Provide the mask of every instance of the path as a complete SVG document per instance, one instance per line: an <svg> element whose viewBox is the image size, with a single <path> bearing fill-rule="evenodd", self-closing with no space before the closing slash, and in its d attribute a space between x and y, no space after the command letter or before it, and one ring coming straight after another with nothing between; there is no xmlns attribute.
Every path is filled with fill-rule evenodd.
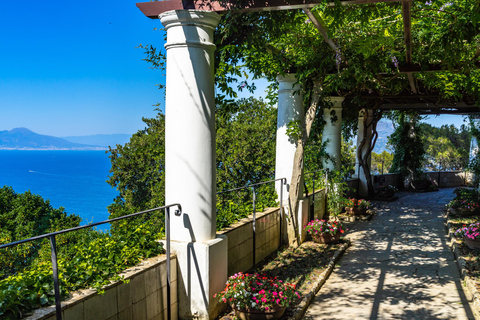
<svg viewBox="0 0 480 320"><path fill-rule="evenodd" d="M447 245L443 215L445 204L453 198L453 189L442 189L438 192L424 193L410 193L391 203L375 203L379 213L369 222L357 222L355 228L349 232L348 238L352 241L352 245L341 259L330 277L321 289L308 309L304 319L314 320L323 319L371 319L456 319L460 320L474 319L461 287L458 270L452 253Z"/></svg>

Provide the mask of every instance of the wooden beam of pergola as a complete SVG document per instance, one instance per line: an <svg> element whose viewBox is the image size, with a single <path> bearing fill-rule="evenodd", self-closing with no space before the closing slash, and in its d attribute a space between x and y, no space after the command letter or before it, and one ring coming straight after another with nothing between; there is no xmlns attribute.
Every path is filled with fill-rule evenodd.
<svg viewBox="0 0 480 320"><path fill-rule="evenodd" d="M228 11L245 12L265 11L286 10L312 8L319 4L323 3L323 0L254 0L246 1L241 4L232 0L223 1L221 2L213 0L188 0L184 1L176 0L162 0L164 1L144 2L135 4L142 12L146 16L153 19L157 19L159 14L173 10L184 10L188 9L208 11L223 13ZM349 5L366 4L392 2L398 2L402 0L345 0L340 2L343 5ZM331 2L327 4L332 7L335 2Z"/></svg>
<svg viewBox="0 0 480 320"><path fill-rule="evenodd" d="M412 51L411 28L411 0L402 0L402 10L403 18L404 34L404 38L406 50L406 63L411 65L412 61ZM406 72L412 92L415 94L417 93L417 89L412 72Z"/></svg>
<svg viewBox="0 0 480 320"><path fill-rule="evenodd" d="M324 38L325 40L334 51L338 51L339 49L337 45L333 42L333 40L328 37L328 35L327 31L322 22L317 15L312 12L309 8L304 8L303 10L313 24Z"/></svg>

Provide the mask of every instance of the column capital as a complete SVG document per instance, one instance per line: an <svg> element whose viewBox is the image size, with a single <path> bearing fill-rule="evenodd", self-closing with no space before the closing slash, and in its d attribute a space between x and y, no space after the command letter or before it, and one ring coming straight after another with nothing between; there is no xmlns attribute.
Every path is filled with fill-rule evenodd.
<svg viewBox="0 0 480 320"><path fill-rule="evenodd" d="M215 47L213 40L213 33L221 18L219 14L212 12L193 10L172 10L159 15L159 19L167 32L167 41L165 45L166 50L175 47L189 46L190 47L201 47L205 49L209 49L213 51Z"/></svg>
<svg viewBox="0 0 480 320"><path fill-rule="evenodd" d="M279 83L282 82L293 82L293 83L297 81L297 78L295 73L288 73L284 75L279 75L277 76L277 80Z"/></svg>
<svg viewBox="0 0 480 320"><path fill-rule="evenodd" d="M301 85L299 83L295 83L298 81L296 74L292 73L290 74L281 75L277 76L277 80L279 83L279 93L282 93L286 91L292 91L290 92L296 91L301 89Z"/></svg>
<svg viewBox="0 0 480 320"><path fill-rule="evenodd" d="M331 96L327 99L333 104L332 108L342 108L342 104L345 99L345 97L337 96Z"/></svg>

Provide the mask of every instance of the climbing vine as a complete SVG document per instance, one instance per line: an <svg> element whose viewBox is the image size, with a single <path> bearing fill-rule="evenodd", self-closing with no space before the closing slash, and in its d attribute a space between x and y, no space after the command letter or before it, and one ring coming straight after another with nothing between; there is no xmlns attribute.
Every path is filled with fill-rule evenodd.
<svg viewBox="0 0 480 320"><path fill-rule="evenodd" d="M389 138L389 144L393 147L394 155L390 172L397 172L403 175L402 176L407 179L412 187L415 180L420 178L423 172L422 168L425 155L425 151L421 135L421 129L419 123L421 118L418 114L414 113L399 112L390 117L394 121L395 129L394 133Z"/></svg>

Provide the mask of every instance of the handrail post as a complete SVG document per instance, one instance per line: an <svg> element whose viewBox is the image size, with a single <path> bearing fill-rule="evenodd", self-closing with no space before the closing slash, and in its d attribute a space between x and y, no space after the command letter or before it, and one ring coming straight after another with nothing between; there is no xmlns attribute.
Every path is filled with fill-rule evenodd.
<svg viewBox="0 0 480 320"><path fill-rule="evenodd" d="M313 183L312 187L313 191L312 189L313 195L312 194L313 207L313 211L310 216L310 220L313 220L315 212L315 184L316 172L314 172L313 175Z"/></svg>
<svg viewBox="0 0 480 320"><path fill-rule="evenodd" d="M280 246L282 245L283 241L282 227L283 219L283 189L285 184L286 186L286 179L284 178L282 178L280 182L280 224L279 222L280 230L279 234L280 236Z"/></svg>
<svg viewBox="0 0 480 320"><path fill-rule="evenodd" d="M62 320L61 309L61 302L59 285L58 272L57 256L55 235L50 235L51 255L52 265L53 277L54 287L55 297L56 319L58 320Z"/></svg>
<svg viewBox="0 0 480 320"><path fill-rule="evenodd" d="M166 221L165 225L166 231L166 254L167 264L166 268L167 274L167 320L171 320L171 296L170 298L171 292L171 276L170 255L170 207L166 207L166 213L165 217Z"/></svg>
<svg viewBox="0 0 480 320"><path fill-rule="evenodd" d="M328 174L329 170L330 169L326 168L325 173L325 188L324 205L324 209L325 211L324 216L326 216L328 212L328 178Z"/></svg>
<svg viewBox="0 0 480 320"><path fill-rule="evenodd" d="M253 253L253 266L255 266L256 262L256 239L256 201L255 186L252 187L253 193L253 225Z"/></svg>
<svg viewBox="0 0 480 320"><path fill-rule="evenodd" d="M170 207L165 207L165 219L166 241L166 260L167 265L166 269L167 273L167 320L171 320L171 270L170 247ZM178 210L175 210L175 215L180 216L182 212L181 207L177 205Z"/></svg>

